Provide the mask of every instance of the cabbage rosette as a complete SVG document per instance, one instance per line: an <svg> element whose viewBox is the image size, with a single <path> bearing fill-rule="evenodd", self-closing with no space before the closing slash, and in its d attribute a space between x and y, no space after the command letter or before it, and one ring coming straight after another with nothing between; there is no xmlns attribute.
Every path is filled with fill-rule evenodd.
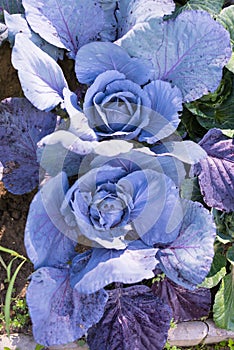
<svg viewBox="0 0 234 350"><path fill-rule="evenodd" d="M34 338L42 344L49 345L69 342L81 337L91 327L99 321L103 315L108 297L104 288L115 283L134 284L154 277L159 271L163 272L175 283L192 290L203 281L212 263L215 228L209 212L197 203L181 199L178 185L184 176L181 171L175 178L175 169L179 169L177 159L170 156L153 156L142 148L111 156L103 155L94 155L90 161L90 155L82 162L78 179L69 178L63 171L44 184L31 203L25 231L25 244L28 255L37 270L33 275L28 289L27 298L34 329ZM55 321L62 324L66 332L53 332L53 338L49 335ZM35 303L35 297L40 292L42 301L46 296L46 302ZM90 307L95 304L96 312L91 316ZM104 145L111 147L112 141L104 141ZM56 302L60 303L62 310L56 307ZM46 294L41 293L43 288L47 290ZM41 321L47 316L47 323Z"/></svg>

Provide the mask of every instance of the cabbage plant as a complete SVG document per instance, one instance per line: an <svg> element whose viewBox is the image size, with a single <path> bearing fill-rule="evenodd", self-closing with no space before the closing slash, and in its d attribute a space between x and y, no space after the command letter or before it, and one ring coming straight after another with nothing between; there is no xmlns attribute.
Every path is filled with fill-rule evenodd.
<svg viewBox="0 0 234 350"><path fill-rule="evenodd" d="M23 13L10 14L5 5L4 17L12 47L12 63L18 73L24 97L3 99L0 106L1 176L6 188L13 193L22 194L38 188L30 206L25 231L25 247L35 269L26 292L35 341L45 346L65 344L86 336L90 350L135 349L162 349L166 341L171 319L182 321L201 318L208 315L211 302L210 292L206 287L215 254L214 246L216 228L210 208L233 212L233 146L232 139L217 128L211 128L197 143L181 134L181 117L184 107L193 109L195 103L209 93L215 93L220 86L224 67L229 62L232 52L229 32L202 7L196 8L193 1L178 9L173 1L109 0L30 1L22 0ZM77 80L77 90L72 90L58 62L65 54L72 60ZM191 183L198 178L203 201L194 201Z"/></svg>

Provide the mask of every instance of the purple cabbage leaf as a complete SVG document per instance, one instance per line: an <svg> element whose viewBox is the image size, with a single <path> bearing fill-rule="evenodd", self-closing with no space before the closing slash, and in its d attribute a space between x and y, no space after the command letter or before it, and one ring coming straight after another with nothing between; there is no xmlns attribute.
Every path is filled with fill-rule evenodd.
<svg viewBox="0 0 234 350"><path fill-rule="evenodd" d="M32 274L26 297L33 325L33 332L35 341L46 346L65 344L75 341L84 335L90 327L98 322L104 313L104 308L108 298L108 294L103 290L97 292L89 295L83 295L77 292L75 288L71 289L70 282L69 268L63 268L59 269L52 267L42 267Z"/></svg>
<svg viewBox="0 0 234 350"><path fill-rule="evenodd" d="M175 283L189 290L194 290L198 284L202 283L208 273L209 273L214 254L214 248L213 246L216 233L215 225L209 212L200 203L184 200L184 217L179 236L175 240L172 244L167 247L159 249L156 257L160 262L158 266L166 275L170 279Z"/></svg>
<svg viewBox="0 0 234 350"><path fill-rule="evenodd" d="M145 62L140 59L130 57L126 51L120 47L113 43L107 42L93 42L88 44L81 47L78 51L76 58L76 62L75 67L76 73L78 80L82 83L89 84L93 83L97 76L104 72L108 70L116 70L121 73L124 73L127 79L132 81L140 85L145 84L151 78L153 74L153 70L151 65L149 62Z"/></svg>
<svg viewBox="0 0 234 350"><path fill-rule="evenodd" d="M109 298L105 308L105 312L100 322L88 330L88 344L91 350L115 350L113 349L124 350L147 349L161 350L166 343L168 330L170 326L171 312L170 308L158 298L154 296L152 292L147 286L140 285L135 286L121 289L121 288L109 291Z"/></svg>
<svg viewBox="0 0 234 350"><path fill-rule="evenodd" d="M157 264L155 257L158 249L151 248L140 241L135 241L124 250L120 250L99 248L94 248L87 259L87 253L78 255L73 259L72 266L71 283L80 293L93 293L109 284L116 282L128 283L128 284L140 282L144 279L154 278L154 270ZM80 270L80 264L85 259L87 260L87 264Z"/></svg>
<svg viewBox="0 0 234 350"><path fill-rule="evenodd" d="M221 130L217 129L210 129L200 142L200 146L208 153L208 157L201 160L194 168L195 175L198 176L200 187L206 204L219 210L228 211L226 212L234 211L234 141L223 134Z"/></svg>
<svg viewBox="0 0 234 350"><path fill-rule="evenodd" d="M118 37L120 38L130 30L135 24L140 23L146 22L148 20L153 17L163 17L164 15L168 15L172 13L175 8L175 4L173 0L163 0L165 1L157 0L120 0L118 3L118 11L117 9L116 14L118 25Z"/></svg>
<svg viewBox="0 0 234 350"><path fill-rule="evenodd" d="M39 180L39 164L37 161L36 149L37 151L37 142L47 134L53 132L55 128L57 118L54 114L42 112L33 107L25 98L9 98L2 101L0 105L0 139L1 143L0 154L0 159L4 167L3 176L3 181L6 188L11 192L15 194L21 194L32 191L38 184Z"/></svg>
<svg viewBox="0 0 234 350"><path fill-rule="evenodd" d="M149 60L153 65L155 73L154 79L166 80L179 87L182 92L184 101L187 102L195 100L209 92L214 92L217 88L220 82L222 75L222 69L229 60L231 55L230 36L223 26L215 21L208 13L200 11L183 11L177 18L166 21L156 18L149 19L147 22L137 24L127 33L120 39L116 43L122 47L128 52L130 56Z"/></svg>
<svg viewBox="0 0 234 350"><path fill-rule="evenodd" d="M69 230L69 228L60 212L60 207L64 198L64 193L67 189L68 183L65 173L61 173L48 181L35 196L31 203L27 220L25 231L25 245L28 256L36 268L43 266L60 266L65 264L75 256L75 248L77 244L77 238L78 234L75 228Z"/></svg>
<svg viewBox="0 0 234 350"><path fill-rule="evenodd" d="M10 15L7 11L4 11L4 17L8 30L8 40L13 47L15 39L16 34L21 33L25 34L31 41L57 61L59 59L57 58L62 59L63 57L63 50L59 49L56 47L50 44L43 39L37 34L32 31L29 26L23 14L14 14Z"/></svg>
<svg viewBox="0 0 234 350"><path fill-rule="evenodd" d="M165 303L169 305L173 312L173 319L179 322L195 320L199 320L203 317L207 317L209 315L211 304L211 294L209 289L205 288L198 288L192 291L185 288L176 284L166 277L158 282L155 282L152 286L153 293Z"/></svg>
<svg viewBox="0 0 234 350"><path fill-rule="evenodd" d="M61 0L42 0L39 2L36 0L23 0L23 5L25 9L26 18L32 29L44 39L53 45L68 50L71 58L75 58L78 48L91 41L104 40L115 40L116 24L114 13L115 3L107 5L104 1L82 0L75 1L69 0L65 2Z"/></svg>
<svg viewBox="0 0 234 350"><path fill-rule="evenodd" d="M34 106L41 110L50 111L60 103L63 101L63 89L67 87L67 83L63 74L62 70L55 60L43 51L30 40L26 34L16 34L15 43L12 53L12 63L14 68L18 70L18 75L25 95Z"/></svg>

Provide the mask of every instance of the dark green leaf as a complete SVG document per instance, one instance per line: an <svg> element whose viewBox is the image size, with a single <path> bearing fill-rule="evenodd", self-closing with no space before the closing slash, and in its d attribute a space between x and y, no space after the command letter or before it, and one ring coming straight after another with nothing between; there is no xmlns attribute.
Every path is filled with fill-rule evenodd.
<svg viewBox="0 0 234 350"><path fill-rule="evenodd" d="M218 14L222 9L223 3L224 5L224 0L191 0L187 2L184 7L183 10L203 10L211 13L212 14Z"/></svg>
<svg viewBox="0 0 234 350"><path fill-rule="evenodd" d="M228 248L226 256L229 262L233 265L234 265L234 243L232 246Z"/></svg>
<svg viewBox="0 0 234 350"><path fill-rule="evenodd" d="M221 12L217 18L218 21L229 31L232 43L233 45L234 43L234 25L233 27L234 19L234 5L231 5L231 6L224 8ZM215 2L214 0L213 2Z"/></svg>
<svg viewBox="0 0 234 350"><path fill-rule="evenodd" d="M184 126L189 136L193 141L198 142L199 142L202 137L206 134L207 130L201 126L198 122L196 118L188 109L184 108L183 115L182 113L181 119Z"/></svg>
<svg viewBox="0 0 234 350"><path fill-rule="evenodd" d="M202 284L201 286L207 288L212 288L217 285L226 274L226 260L225 256L218 252L216 252L212 264L211 269L205 280Z"/></svg>
<svg viewBox="0 0 234 350"><path fill-rule="evenodd" d="M224 2L224 0L188 0L187 2L185 1L178 1L179 3L179 5L184 5L182 6L178 6L176 10L172 15L171 17L175 17L182 12L186 10L201 10L206 11L213 15L218 15L222 9Z"/></svg>
<svg viewBox="0 0 234 350"><path fill-rule="evenodd" d="M203 201L203 197L200 191L200 187L199 186L197 177L193 177L195 178L188 178L184 180L181 186L181 197L189 200L196 201L201 203L205 203Z"/></svg>
<svg viewBox="0 0 234 350"><path fill-rule="evenodd" d="M233 113L234 107L234 82L233 75L230 71L226 71L219 87L215 93L209 94L189 104L186 104L186 108L195 116L196 116L197 120L202 127L208 129L214 128L225 129L234 129L234 117Z"/></svg>
<svg viewBox="0 0 234 350"><path fill-rule="evenodd" d="M219 291L216 293L214 306L213 307L214 316L214 320L217 326L221 328L223 328L234 331L234 297L233 299L234 291L234 267L232 267L232 272L227 275L223 278Z"/></svg>
<svg viewBox="0 0 234 350"><path fill-rule="evenodd" d="M215 209L213 209L213 213L215 222L216 224L218 236L222 237L221 238L230 242L234 240L234 212L228 213L223 212Z"/></svg>

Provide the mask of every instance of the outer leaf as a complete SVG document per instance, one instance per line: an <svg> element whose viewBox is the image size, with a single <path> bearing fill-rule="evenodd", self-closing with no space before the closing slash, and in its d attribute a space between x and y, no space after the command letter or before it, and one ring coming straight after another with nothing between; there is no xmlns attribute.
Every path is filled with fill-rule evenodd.
<svg viewBox="0 0 234 350"><path fill-rule="evenodd" d="M172 156L187 164L195 164L199 162L201 160L206 158L207 156L206 152L199 145L192 141L188 140L184 141L171 141L165 142L161 145L157 145L153 148L154 152L158 154L158 156Z"/></svg>
<svg viewBox="0 0 234 350"><path fill-rule="evenodd" d="M214 0L216 1L210 0L190 0L178 11L185 10L203 10L209 12L214 15L215 15L219 14L222 9L224 2L224 0Z"/></svg>
<svg viewBox="0 0 234 350"><path fill-rule="evenodd" d="M86 0L81 0L75 1L69 0L65 2L61 0L40 0L39 2L36 0L23 0L26 17L32 29L48 42L60 48L65 48L71 52L71 57L74 58L78 48L91 41L95 41L100 40L102 31L110 30L111 34L113 29L111 26L113 23L113 17L106 17L100 1ZM98 20L93 20L95 16Z"/></svg>
<svg viewBox="0 0 234 350"><path fill-rule="evenodd" d="M218 236L224 237L229 241L227 242L232 242L234 239L234 212L228 213L227 213L213 209L213 213L217 229Z"/></svg>
<svg viewBox="0 0 234 350"><path fill-rule="evenodd" d="M216 232L215 230L215 226L208 211L202 207L199 203L187 201L184 204L184 210L185 214L179 237L168 247L164 249L160 249L156 256L157 259L160 260L159 268L174 282L190 290L194 290L197 285L201 283L209 272L214 253L213 246Z"/></svg>
<svg viewBox="0 0 234 350"><path fill-rule="evenodd" d="M68 130L74 134L75 135L81 138L82 140L93 141L97 139L95 132L89 127L87 118L81 110L77 102L77 96L76 94L71 92L70 90L65 88L63 92L64 96L64 105L68 114L70 118L69 122L70 122Z"/></svg>
<svg viewBox="0 0 234 350"><path fill-rule="evenodd" d="M109 299L106 306L105 312L100 322L89 330L88 335L88 343L91 350L115 350L113 349L124 350L147 349L161 350L166 342L171 316L170 308L159 299L154 296L148 287L140 285L128 288L109 291Z"/></svg>
<svg viewBox="0 0 234 350"><path fill-rule="evenodd" d="M64 197L64 193L68 186L66 176L61 174L56 177L45 184L41 190L36 194L31 204L27 220L25 231L25 245L27 253L35 268L43 266L58 266L66 264L69 260L75 256L75 247L78 241L72 240L68 237L69 233L68 227L65 222L59 210Z"/></svg>
<svg viewBox="0 0 234 350"><path fill-rule="evenodd" d="M36 150L36 144L41 138L54 130L56 123L56 116L51 113L47 113L39 111L35 108L24 98L10 98L2 101L0 105L0 140L1 144L0 153L0 159L4 167L3 180L6 187L10 192L17 194L22 194L30 191L34 189L38 183L38 178L39 164L37 163Z"/></svg>
<svg viewBox="0 0 234 350"><path fill-rule="evenodd" d="M123 0L119 2L119 9L115 12L118 19L118 37L122 37L125 34L137 23L142 23L153 17L162 17L167 14L170 14L175 8L175 3L171 0L145 0Z"/></svg>
<svg viewBox="0 0 234 350"><path fill-rule="evenodd" d="M94 294L86 295L79 294L76 290L70 287L69 278L69 269L58 269L45 267L38 270L34 273L27 291L27 300L33 325L33 329L34 337L37 342L46 346L65 344L76 340L84 335L91 326L99 321L103 314L105 305L108 297L106 292L102 290Z"/></svg>
<svg viewBox="0 0 234 350"><path fill-rule="evenodd" d="M62 71L58 64L48 55L39 48L32 42L29 39L26 35L18 34L15 39L15 44L12 53L12 60L13 66L17 69L22 88L26 97L27 97L34 106L41 110L50 111L61 102L63 101L63 89L68 86Z"/></svg>
<svg viewBox="0 0 234 350"><path fill-rule="evenodd" d="M226 66L233 74L234 72L234 28L233 24L234 20L234 5L230 5L222 10L220 14L217 18L218 21L229 31L231 39L233 50L232 56L230 60Z"/></svg>
<svg viewBox="0 0 234 350"><path fill-rule="evenodd" d="M179 87L186 102L195 100L210 91L213 92L218 86L222 76L222 68L227 63L231 56L230 39L228 32L218 23L214 21L208 13L199 11L185 11L178 16L175 20L162 21L154 18L145 23L135 25L123 38L119 39L118 44L127 50L130 56L147 59L153 64L155 71L155 79L165 80L171 82Z"/></svg>
<svg viewBox="0 0 234 350"><path fill-rule="evenodd" d="M76 63L75 67L76 73L78 80L82 83L89 84L93 83L96 77L100 74L108 70L116 70L120 72L125 74L126 78L136 83L141 84L145 84L149 80L152 75L152 66L148 63L144 64L142 60L130 57L127 52L120 47L112 43L108 42L94 42L86 45L81 48L78 52L76 58Z"/></svg>
<svg viewBox="0 0 234 350"><path fill-rule="evenodd" d="M189 104L186 104L186 108L193 113L198 121L202 126L208 130L212 128L227 129L234 129L234 117L231 112L234 108L234 84L233 75L229 71L225 71L223 78L219 87L214 93L204 96L200 99ZM190 117L194 119L193 115Z"/></svg>
<svg viewBox="0 0 234 350"><path fill-rule="evenodd" d="M218 327L223 328L234 331L234 301L233 297L234 291L234 267L232 267L232 272L225 276L222 281L219 291L216 293L215 300L213 308L214 315L213 317L215 322Z"/></svg>
<svg viewBox="0 0 234 350"><path fill-rule="evenodd" d="M201 160L199 164L195 166L195 174L198 175L201 190L204 196L204 200L210 207L214 207L220 210L228 211L234 211L234 145L233 140L223 135L219 129L211 129L204 137L199 144L206 150L208 157Z"/></svg>
<svg viewBox="0 0 234 350"><path fill-rule="evenodd" d="M157 249L147 247L147 246L140 242L134 242L133 247L133 249L128 248L124 250L120 250L99 248L94 248L91 256L86 266L78 273L76 271L84 257L81 255L73 260L73 266L72 285L75 286L78 291L82 293L92 293L113 282L134 283L139 282L146 278L147 279L154 277L153 271L157 264L155 256ZM137 244L135 249L134 245Z"/></svg>
<svg viewBox="0 0 234 350"><path fill-rule="evenodd" d="M229 262L233 265L234 265L234 244L228 248L226 256Z"/></svg>
<svg viewBox="0 0 234 350"><path fill-rule="evenodd" d="M223 9L217 18L218 21L229 31L232 43L234 44L234 29L233 25L234 17L234 4Z"/></svg>
<svg viewBox="0 0 234 350"><path fill-rule="evenodd" d="M197 177L192 177L194 178L186 178L183 182L181 186L181 197L188 200L196 201L202 203L203 203L203 198L200 191L200 187L199 186Z"/></svg>
<svg viewBox="0 0 234 350"><path fill-rule="evenodd" d="M184 132L188 134L191 140L192 140L198 143L200 140L202 136L206 134L207 130L201 126L197 120L191 112L185 108L184 109L181 117L182 125L178 126L180 127L180 126L185 128Z"/></svg>
<svg viewBox="0 0 234 350"><path fill-rule="evenodd" d="M141 142L145 141L151 144L168 136L172 134L177 128L180 122L179 115L179 111L183 110L182 103L182 96L180 90L176 86L172 87L169 83L163 81L157 80L145 85L144 90L148 95L151 101L151 109L157 113L151 112L148 125L144 126L143 130L141 132L139 137L139 141Z"/></svg>
<svg viewBox="0 0 234 350"><path fill-rule="evenodd" d="M152 287L154 294L164 302L170 306L173 312L173 316L174 320L179 322L199 319L199 320L203 317L207 317L209 313L211 305L211 294L209 289L203 288L199 288L192 291L186 289L174 283L167 278L164 278L162 281L154 283Z"/></svg>
<svg viewBox="0 0 234 350"><path fill-rule="evenodd" d="M0 0L0 21L4 20L3 19L3 13L5 9L9 14L19 13L24 13L24 10L22 4L22 0Z"/></svg>
<svg viewBox="0 0 234 350"><path fill-rule="evenodd" d="M225 256L217 252L216 252L212 262L211 269L209 273L204 281L201 286L210 289L217 285L226 274L226 260Z"/></svg>
<svg viewBox="0 0 234 350"><path fill-rule="evenodd" d="M18 33L22 33L28 36L32 42L56 60L59 58L62 59L63 57L63 50L59 49L56 47L48 43L37 34L33 32L32 31L29 26L23 14L16 14L10 15L8 12L4 11L4 15L5 21L7 25L9 34L8 39L11 45L13 46L15 39L16 34Z"/></svg>

